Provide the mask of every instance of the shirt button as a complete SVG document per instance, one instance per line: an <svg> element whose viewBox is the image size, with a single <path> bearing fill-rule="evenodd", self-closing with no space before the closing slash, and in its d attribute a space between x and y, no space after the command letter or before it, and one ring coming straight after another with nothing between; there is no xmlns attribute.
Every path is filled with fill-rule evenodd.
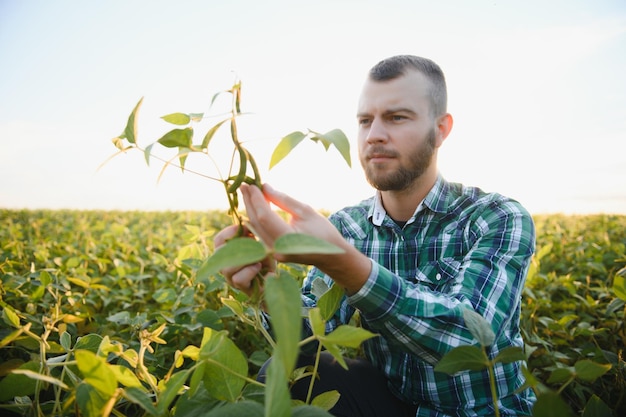
<svg viewBox="0 0 626 417"><path fill-rule="evenodd" d="M436 279L437 281L441 280L442 277L440 273L437 273L436 275Z"/></svg>

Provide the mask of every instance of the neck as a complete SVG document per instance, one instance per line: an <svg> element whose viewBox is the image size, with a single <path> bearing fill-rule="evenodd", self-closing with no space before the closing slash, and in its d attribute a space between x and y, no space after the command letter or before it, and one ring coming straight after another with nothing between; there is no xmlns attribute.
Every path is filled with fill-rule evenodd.
<svg viewBox="0 0 626 417"><path fill-rule="evenodd" d="M384 208L388 215L396 221L404 222L409 220L414 213L418 206L424 199L435 183L437 178L437 172L433 170L424 173L421 177L415 179L413 183L405 189L396 191L381 191L381 196Z"/></svg>

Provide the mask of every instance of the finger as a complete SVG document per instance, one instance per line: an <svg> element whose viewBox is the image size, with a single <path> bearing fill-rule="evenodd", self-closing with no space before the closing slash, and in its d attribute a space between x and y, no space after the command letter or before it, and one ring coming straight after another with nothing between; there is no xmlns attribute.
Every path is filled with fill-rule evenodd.
<svg viewBox="0 0 626 417"><path fill-rule="evenodd" d="M293 198L286 194L276 190L268 184L263 184L263 193L268 200L279 208L294 217L301 218L310 208L309 206Z"/></svg>
<svg viewBox="0 0 626 417"><path fill-rule="evenodd" d="M276 213L272 210L270 204L266 200L264 195L257 186L244 186L241 187L243 197L251 228L258 237L268 246L273 246L273 242L277 237L290 232L290 226Z"/></svg>
<svg viewBox="0 0 626 417"><path fill-rule="evenodd" d="M231 277L229 282L231 286L242 291L247 292L251 290L252 286L252 282L261 270L262 264L259 262L245 267L240 269L235 273Z"/></svg>
<svg viewBox="0 0 626 417"><path fill-rule="evenodd" d="M237 236L239 232L239 227L236 225L231 225L221 230L214 238L214 244L215 248L222 246L229 240Z"/></svg>

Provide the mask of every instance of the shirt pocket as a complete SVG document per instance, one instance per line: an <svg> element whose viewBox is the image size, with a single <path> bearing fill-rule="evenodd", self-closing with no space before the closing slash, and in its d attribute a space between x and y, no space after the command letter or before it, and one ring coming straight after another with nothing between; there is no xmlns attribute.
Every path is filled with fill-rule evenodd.
<svg viewBox="0 0 626 417"><path fill-rule="evenodd" d="M418 266L416 274L415 281L418 284L426 286L431 289L440 291L448 287L453 283L455 279L460 273L462 265L461 261L455 258L445 257Z"/></svg>

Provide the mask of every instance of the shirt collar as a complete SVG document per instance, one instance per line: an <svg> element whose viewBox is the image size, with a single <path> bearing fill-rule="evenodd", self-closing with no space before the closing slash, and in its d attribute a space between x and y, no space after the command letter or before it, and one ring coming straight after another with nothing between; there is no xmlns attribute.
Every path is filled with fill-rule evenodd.
<svg viewBox="0 0 626 417"><path fill-rule="evenodd" d="M435 183L422 202L417 207L414 213L407 223L412 223L419 212L425 207L435 212L446 213L448 207L449 185L439 173ZM382 202L382 197L380 191L377 190L374 199L374 204L370 207L369 216L372 222L376 226L381 226L387 214Z"/></svg>

